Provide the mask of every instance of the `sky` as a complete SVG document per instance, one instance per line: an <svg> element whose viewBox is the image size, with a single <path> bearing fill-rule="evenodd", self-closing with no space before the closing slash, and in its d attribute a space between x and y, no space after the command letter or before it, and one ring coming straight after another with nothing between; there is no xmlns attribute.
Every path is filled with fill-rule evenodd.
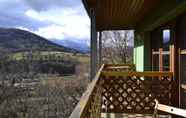
<svg viewBox="0 0 186 118"><path fill-rule="evenodd" d="M168 43L170 40L170 36L171 38L170 34L170 30L166 30L168 29L164 30L163 31L163 41L164 43Z"/></svg>
<svg viewBox="0 0 186 118"><path fill-rule="evenodd" d="M74 40L87 40L88 42L90 35L90 29L89 31L90 25L90 21L83 6L81 2L81 0L0 0L0 27L13 28L17 28L30 31L51 40L61 40L65 39Z"/></svg>

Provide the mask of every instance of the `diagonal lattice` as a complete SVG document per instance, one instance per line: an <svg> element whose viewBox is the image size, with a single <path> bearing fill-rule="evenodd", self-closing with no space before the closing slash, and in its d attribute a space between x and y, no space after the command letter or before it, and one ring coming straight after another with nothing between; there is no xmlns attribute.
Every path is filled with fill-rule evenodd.
<svg viewBox="0 0 186 118"><path fill-rule="evenodd" d="M153 113L155 104L153 99L157 99L161 102L159 103L170 105L171 101L171 92L172 82L171 78L167 77L150 77L128 76L114 76L102 75L100 80L103 82L102 86L103 90L102 97L103 95L102 102L102 112L113 113Z"/></svg>

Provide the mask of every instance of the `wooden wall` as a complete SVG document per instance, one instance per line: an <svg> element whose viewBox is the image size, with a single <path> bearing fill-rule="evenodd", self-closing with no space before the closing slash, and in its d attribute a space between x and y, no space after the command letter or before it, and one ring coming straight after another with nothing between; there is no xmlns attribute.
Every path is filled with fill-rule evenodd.
<svg viewBox="0 0 186 118"><path fill-rule="evenodd" d="M178 71L177 73L179 80L179 85L180 91L179 89L180 97L180 104L179 102L180 107L185 108L186 108L186 50L185 52L186 48L186 13L184 14L183 14L176 19L176 25L175 29L176 33L176 41L177 45L176 45L178 50L177 52L178 54L176 55L178 55L176 60L178 61L178 68L177 66Z"/></svg>

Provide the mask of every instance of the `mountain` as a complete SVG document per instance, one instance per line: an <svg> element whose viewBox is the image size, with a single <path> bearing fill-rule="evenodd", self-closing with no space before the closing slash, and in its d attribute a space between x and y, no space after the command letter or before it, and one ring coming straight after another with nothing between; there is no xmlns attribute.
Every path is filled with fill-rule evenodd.
<svg viewBox="0 0 186 118"><path fill-rule="evenodd" d="M74 49L68 48L64 46L59 45L44 38L33 33L26 31L18 29L8 28L0 28L0 51L23 51L32 49L33 50L50 51L55 51L72 52L78 52Z"/></svg>
<svg viewBox="0 0 186 118"><path fill-rule="evenodd" d="M81 52L88 53L90 52L90 48L86 40L82 40L76 39L78 40L66 39L60 40L54 39L52 39L50 40L57 44L67 47L77 50Z"/></svg>

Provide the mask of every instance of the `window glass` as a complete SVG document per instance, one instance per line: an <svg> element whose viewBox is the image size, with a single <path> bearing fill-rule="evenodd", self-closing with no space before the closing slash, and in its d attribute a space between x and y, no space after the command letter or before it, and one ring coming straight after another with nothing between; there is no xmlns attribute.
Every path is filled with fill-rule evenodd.
<svg viewBox="0 0 186 118"><path fill-rule="evenodd" d="M168 51L169 50L170 38L170 30L168 29L164 30L163 31L163 47L164 51Z"/></svg>

